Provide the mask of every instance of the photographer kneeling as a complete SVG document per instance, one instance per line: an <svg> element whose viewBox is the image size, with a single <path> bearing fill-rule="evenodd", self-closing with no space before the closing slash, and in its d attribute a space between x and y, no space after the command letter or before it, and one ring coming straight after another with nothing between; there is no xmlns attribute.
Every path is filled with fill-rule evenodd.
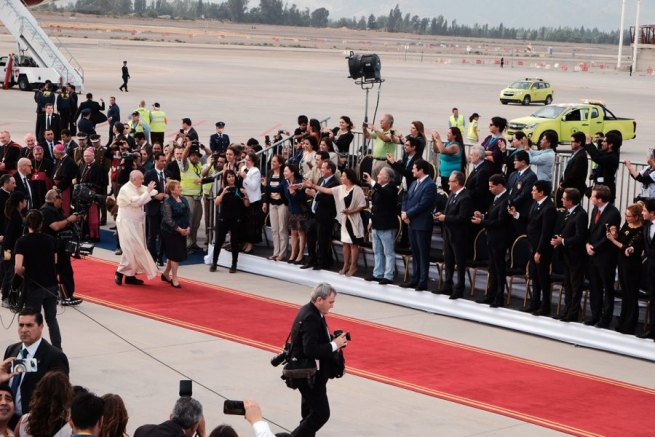
<svg viewBox="0 0 655 437"><path fill-rule="evenodd" d="M40 313L42 306L45 316L45 320L48 326L51 341L53 346L61 349L61 336L57 318L57 277L55 267L57 261L56 244L54 238L41 232L44 221L43 214L38 210L30 210L26 217L25 222L29 234L24 235L17 240L15 247L15 273L26 280L25 289L25 306Z"/></svg>
<svg viewBox="0 0 655 437"><path fill-rule="evenodd" d="M66 217L62 209L62 197L56 189L52 189L47 192L45 198L45 202L40 211L43 216L43 232L55 238L57 258L56 263L56 273L65 294L62 298L61 303L62 306L72 306L82 304L82 299L74 298L75 285L73 276L74 274L70 259L70 254L66 252L66 244L68 240L63 237L60 233L68 227L70 223L80 220L82 216L73 215Z"/></svg>

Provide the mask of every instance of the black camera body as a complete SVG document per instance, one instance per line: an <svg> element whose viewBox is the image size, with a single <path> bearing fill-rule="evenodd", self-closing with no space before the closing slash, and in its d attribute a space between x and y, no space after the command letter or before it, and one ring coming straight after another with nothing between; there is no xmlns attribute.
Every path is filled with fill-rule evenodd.
<svg viewBox="0 0 655 437"><path fill-rule="evenodd" d="M332 337L333 339L341 336L344 332L343 330L335 330ZM346 332L346 339L347 341L351 341L351 337L350 332Z"/></svg>
<svg viewBox="0 0 655 437"><path fill-rule="evenodd" d="M140 155L139 153L131 152L123 152L121 156L123 160L134 160L140 157Z"/></svg>
<svg viewBox="0 0 655 437"><path fill-rule="evenodd" d="M283 351L273 357L270 362L273 367L277 367L281 364L285 363L289 360L290 356L290 343L286 343L283 349Z"/></svg>

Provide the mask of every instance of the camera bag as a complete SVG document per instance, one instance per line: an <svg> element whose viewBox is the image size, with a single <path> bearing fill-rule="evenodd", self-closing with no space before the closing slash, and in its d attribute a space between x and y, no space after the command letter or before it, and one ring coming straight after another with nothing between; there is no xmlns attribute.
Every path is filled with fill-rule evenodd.
<svg viewBox="0 0 655 437"><path fill-rule="evenodd" d="M312 388L313 386L317 371L316 362L314 359L305 357L300 359L296 358L290 358L284 366L282 370L282 378L288 387L295 390L295 389L307 387ZM291 332L286 341L290 343L289 352L289 356L291 356L293 349L293 341L290 342L291 337Z"/></svg>

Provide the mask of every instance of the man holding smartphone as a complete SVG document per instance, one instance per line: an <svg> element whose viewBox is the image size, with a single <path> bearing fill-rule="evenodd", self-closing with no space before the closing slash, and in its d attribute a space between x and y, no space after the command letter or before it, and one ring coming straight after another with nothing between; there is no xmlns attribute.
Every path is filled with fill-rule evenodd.
<svg viewBox="0 0 655 437"><path fill-rule="evenodd" d="M363 125L363 131L365 138L374 140L372 155L374 161L372 167L371 176L375 181L381 168L389 165L387 162L387 154L396 155L396 144L399 140L393 127L394 119L391 114L384 114L380 120L380 128L376 129L373 125L365 122Z"/></svg>

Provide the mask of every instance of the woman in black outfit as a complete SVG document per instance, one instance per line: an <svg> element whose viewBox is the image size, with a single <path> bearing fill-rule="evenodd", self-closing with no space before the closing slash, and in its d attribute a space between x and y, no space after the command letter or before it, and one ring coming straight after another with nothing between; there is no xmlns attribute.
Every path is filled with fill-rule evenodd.
<svg viewBox="0 0 655 437"><path fill-rule="evenodd" d="M225 241L227 233L231 231L231 241L232 263L229 273L236 273L239 249L239 244L243 239L243 235L245 232L244 223L250 202L244 188L239 189L236 185L237 175L233 170L224 170L223 177L222 187L215 200L215 205L220 207L217 217L218 230L215 235L213 258L210 268L211 273L217 271L217 263L221 248Z"/></svg>
<svg viewBox="0 0 655 437"><path fill-rule="evenodd" d="M341 116L339 120L339 127L328 132L329 137L338 151L340 159L340 163L339 168L342 169L344 165L348 163L348 161L350 146L354 138L354 136L352 132L353 126L351 119L347 116Z"/></svg>
<svg viewBox="0 0 655 437"><path fill-rule="evenodd" d="M168 196L162 204L161 209L162 213L161 234L165 244L165 251L167 262L165 270L161 275L162 281L170 283L175 288L181 288L177 278L177 274L179 263L187 259L186 237L190 232L191 212L186 198L181 195L182 190L180 182L176 180L169 180L166 185L166 192Z"/></svg>
<svg viewBox="0 0 655 437"><path fill-rule="evenodd" d="M23 220L23 215L20 213L27 208L28 201L26 195L20 191L13 191L9 197L5 205L4 211L6 226L2 247L4 252L5 268L5 273L3 281L3 289L9 290L14 278L14 265L15 255L14 250L16 242L23 234L24 229Z"/></svg>
<svg viewBox="0 0 655 437"><path fill-rule="evenodd" d="M643 207L640 202L628 206L625 213L625 222L619 231L613 225L607 233L607 239L620 248L618 262L619 282L621 287L622 297L621 311L615 331L625 334L634 334L638 321L639 314L638 299L642 266L642 252L644 248L643 239L643 222L642 213Z"/></svg>

